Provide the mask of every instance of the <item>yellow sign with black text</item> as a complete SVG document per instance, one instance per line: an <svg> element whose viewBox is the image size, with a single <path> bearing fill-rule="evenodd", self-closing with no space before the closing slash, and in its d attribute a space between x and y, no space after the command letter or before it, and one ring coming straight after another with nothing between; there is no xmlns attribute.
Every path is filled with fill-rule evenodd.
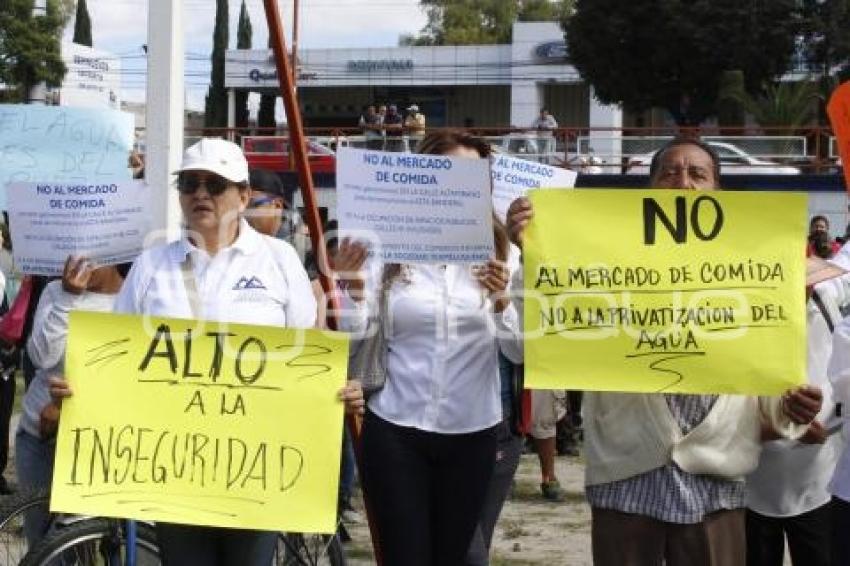
<svg viewBox="0 0 850 566"><path fill-rule="evenodd" d="M805 381L805 289L806 195L795 193L608 189L530 192L535 214L525 236L524 254L525 308L524 312L526 385L531 388L606 391L753 394L778 394Z"/></svg>
<svg viewBox="0 0 850 566"><path fill-rule="evenodd" d="M51 496L51 511L167 522L278 531L335 532L343 406L336 392L345 385L348 357L347 335L330 332L85 312L71 312L65 371L73 395L63 403Z"/></svg>

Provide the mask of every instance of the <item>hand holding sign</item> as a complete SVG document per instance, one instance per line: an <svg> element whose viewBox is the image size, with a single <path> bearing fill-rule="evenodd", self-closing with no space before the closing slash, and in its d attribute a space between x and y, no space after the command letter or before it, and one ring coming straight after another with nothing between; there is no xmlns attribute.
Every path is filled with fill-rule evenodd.
<svg viewBox="0 0 850 566"><path fill-rule="evenodd" d="M533 217L533 208L530 200L526 197L520 197L512 202L508 209L507 216L507 228L511 242L521 249L523 245L523 235L530 222Z"/></svg>
<svg viewBox="0 0 850 566"><path fill-rule="evenodd" d="M65 292L75 295L80 295L87 290L90 281L95 268L91 261L87 257L70 255L67 259L63 269L62 280L62 287Z"/></svg>

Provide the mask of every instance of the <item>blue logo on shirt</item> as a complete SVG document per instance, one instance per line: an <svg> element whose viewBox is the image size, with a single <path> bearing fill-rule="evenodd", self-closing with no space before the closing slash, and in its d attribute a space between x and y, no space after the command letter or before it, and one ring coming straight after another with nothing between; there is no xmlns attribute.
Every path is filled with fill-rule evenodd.
<svg viewBox="0 0 850 566"><path fill-rule="evenodd" d="M244 276L238 280L232 290L264 289L266 288L257 276L253 276L249 278Z"/></svg>

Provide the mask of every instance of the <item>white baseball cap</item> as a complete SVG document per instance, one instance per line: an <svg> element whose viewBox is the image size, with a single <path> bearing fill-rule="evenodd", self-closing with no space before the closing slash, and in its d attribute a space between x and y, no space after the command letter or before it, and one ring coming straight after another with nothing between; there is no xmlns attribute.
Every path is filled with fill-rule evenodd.
<svg viewBox="0 0 850 566"><path fill-rule="evenodd" d="M204 138L185 150L180 168L174 173L180 173L188 171L208 171L235 183L247 183L249 179L249 167L241 148L234 143L218 138Z"/></svg>
<svg viewBox="0 0 850 566"><path fill-rule="evenodd" d="M407 109L409 111L417 112L419 111L419 107L415 104L411 104Z"/></svg>

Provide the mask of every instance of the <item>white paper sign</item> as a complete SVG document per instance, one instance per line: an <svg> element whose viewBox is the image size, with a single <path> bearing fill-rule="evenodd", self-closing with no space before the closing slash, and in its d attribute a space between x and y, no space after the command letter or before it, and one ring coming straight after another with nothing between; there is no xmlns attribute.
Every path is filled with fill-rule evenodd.
<svg viewBox="0 0 850 566"><path fill-rule="evenodd" d="M13 183L8 186L8 204L11 236L15 263L22 273L53 276L62 274L63 266L69 254L83 255L102 265L115 264L131 261L142 251L143 242L151 227L151 202L149 188L141 181L119 181L112 183Z"/></svg>
<svg viewBox="0 0 850 566"><path fill-rule="evenodd" d="M577 172L561 168L499 154L492 157L493 197L493 205L495 213L504 222L510 202L524 195L529 189L540 188L574 188Z"/></svg>
<svg viewBox="0 0 850 566"><path fill-rule="evenodd" d="M485 159L467 159L444 156L386 152L341 148L337 154L337 202L340 230L343 234L358 235L366 234L381 244L373 250L382 261L404 263L473 263L486 261L494 252L489 162Z"/></svg>

